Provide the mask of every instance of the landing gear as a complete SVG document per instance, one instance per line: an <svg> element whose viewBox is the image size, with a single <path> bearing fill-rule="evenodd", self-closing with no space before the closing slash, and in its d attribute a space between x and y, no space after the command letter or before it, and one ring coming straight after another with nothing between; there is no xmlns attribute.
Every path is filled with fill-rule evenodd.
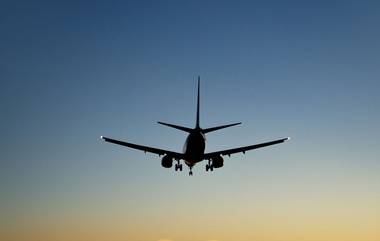
<svg viewBox="0 0 380 241"><path fill-rule="evenodd" d="M175 171L179 171L177 170L182 171L182 163L181 165L179 160L177 160L177 163L175 165Z"/></svg>
<svg viewBox="0 0 380 241"><path fill-rule="evenodd" d="M177 170L182 171L182 164L178 164L180 163L176 164L175 165L175 171L179 171Z"/></svg>
<svg viewBox="0 0 380 241"><path fill-rule="evenodd" d="M207 165L206 163L206 171L211 171L212 173L213 169L213 166L211 162L211 161L210 159Z"/></svg>
<svg viewBox="0 0 380 241"><path fill-rule="evenodd" d="M190 169L189 176L192 176L193 174L193 173Z"/></svg>
<svg viewBox="0 0 380 241"><path fill-rule="evenodd" d="M206 171L211 171L212 173L213 169L213 166L208 164L206 166Z"/></svg>

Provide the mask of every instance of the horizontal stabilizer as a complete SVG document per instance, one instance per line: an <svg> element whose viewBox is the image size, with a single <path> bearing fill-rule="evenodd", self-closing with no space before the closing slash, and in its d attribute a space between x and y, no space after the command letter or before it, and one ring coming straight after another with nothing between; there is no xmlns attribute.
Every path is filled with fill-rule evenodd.
<svg viewBox="0 0 380 241"><path fill-rule="evenodd" d="M186 127L176 125L172 124L165 123L161 122L157 122L162 125L163 125L177 129L184 131L189 133L192 132L193 129Z"/></svg>
<svg viewBox="0 0 380 241"><path fill-rule="evenodd" d="M206 133L214 131L225 128L241 124L241 122L237 123L231 124L219 126L209 128L203 129L203 133Z"/></svg>

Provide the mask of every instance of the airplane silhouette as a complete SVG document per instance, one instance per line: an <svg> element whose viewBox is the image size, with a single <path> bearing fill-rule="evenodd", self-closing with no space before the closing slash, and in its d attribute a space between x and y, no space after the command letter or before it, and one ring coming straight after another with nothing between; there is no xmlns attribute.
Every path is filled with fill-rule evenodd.
<svg viewBox="0 0 380 241"><path fill-rule="evenodd" d="M195 128L190 128L182 126L160 122L157 123L189 133L183 148L183 153L175 152L156 148L130 143L101 136L101 139L114 144L120 145L150 153L158 154L159 156L164 155L161 161L162 168L171 168L173 164L173 160L177 162L175 165L175 171L182 171L182 165L180 162L182 159L189 168L189 175L193 175L192 169L195 164L204 160L208 160L208 164L206 164L206 171L213 171L214 168L221 168L224 164L223 156L242 152L245 153L247 151L264 147L281 143L290 139L289 137L268 142L252 145L208 153L204 153L205 149L205 143L206 141L205 134L211 132L221 129L241 124L241 122L202 129L200 126L199 121L200 91L200 78L198 75L198 84L197 107Z"/></svg>

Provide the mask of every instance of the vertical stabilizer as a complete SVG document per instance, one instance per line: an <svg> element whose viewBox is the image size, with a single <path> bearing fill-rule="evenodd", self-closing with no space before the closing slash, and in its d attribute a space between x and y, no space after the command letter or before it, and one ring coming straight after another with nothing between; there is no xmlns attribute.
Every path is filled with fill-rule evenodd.
<svg viewBox="0 0 380 241"><path fill-rule="evenodd" d="M197 101L197 107L196 120L196 124L195 128L200 128L199 121L199 113L200 97L200 76L198 76L198 86Z"/></svg>

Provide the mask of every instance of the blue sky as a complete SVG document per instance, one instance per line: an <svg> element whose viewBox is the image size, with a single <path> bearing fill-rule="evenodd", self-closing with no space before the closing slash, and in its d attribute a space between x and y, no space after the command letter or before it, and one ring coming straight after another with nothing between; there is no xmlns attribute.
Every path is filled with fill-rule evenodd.
<svg viewBox="0 0 380 241"><path fill-rule="evenodd" d="M155 230L156 220L174 209L173 219L177 218L187 223L187 215L194 214L196 223L205 224L213 217L226 219L234 216L234 206L243 206L248 203L258 205L248 210L272 210L275 216L285 210L297 211L296 200L302 200L322 213L349 200L347 208L366 215L372 213L378 218L380 214L379 199L380 172L379 155L380 87L379 4L375 1L254 1L250 2L174 1L84 1L62 2L48 1L22 2L2 1L0 9L0 126L1 134L0 171L1 209L7 214L0 221L5 226L19 227L21 220L40 220L41 225L52 219L68 224L62 216L68 209L80 216L114 215L133 212L143 220L151 220L140 233L149 232L153 236L121 236L129 240L169 238L175 240L186 240L179 232L171 235L171 229ZM196 78L201 75L201 126L205 127L242 120L243 125L207 135L207 150L211 151L291 136L289 143L227 158L225 167L211 174L205 173L203 164L196 165L194 177L161 168L159 157L103 143L98 136L103 135L177 151L181 150L186 134L156 125L157 120L193 127L195 121ZM208 237L203 225L187 224L197 234L192 240L226 240L234 236L232 231L218 237L219 228L210 228L214 236ZM296 220L301 224L315 216L310 214ZM136 219L125 217L125 222L138 226ZM35 228L32 234L39 238L42 233ZM249 219L242 212L234 218ZM271 235L261 239L276 240ZM282 232L274 226L272 232ZM246 234L240 240L250 240ZM289 203L283 210L280 204ZM227 212L221 203L227 203ZM376 231L371 238L380 236ZM362 211L363 206L373 207ZM178 229L185 230L185 224Z"/></svg>

